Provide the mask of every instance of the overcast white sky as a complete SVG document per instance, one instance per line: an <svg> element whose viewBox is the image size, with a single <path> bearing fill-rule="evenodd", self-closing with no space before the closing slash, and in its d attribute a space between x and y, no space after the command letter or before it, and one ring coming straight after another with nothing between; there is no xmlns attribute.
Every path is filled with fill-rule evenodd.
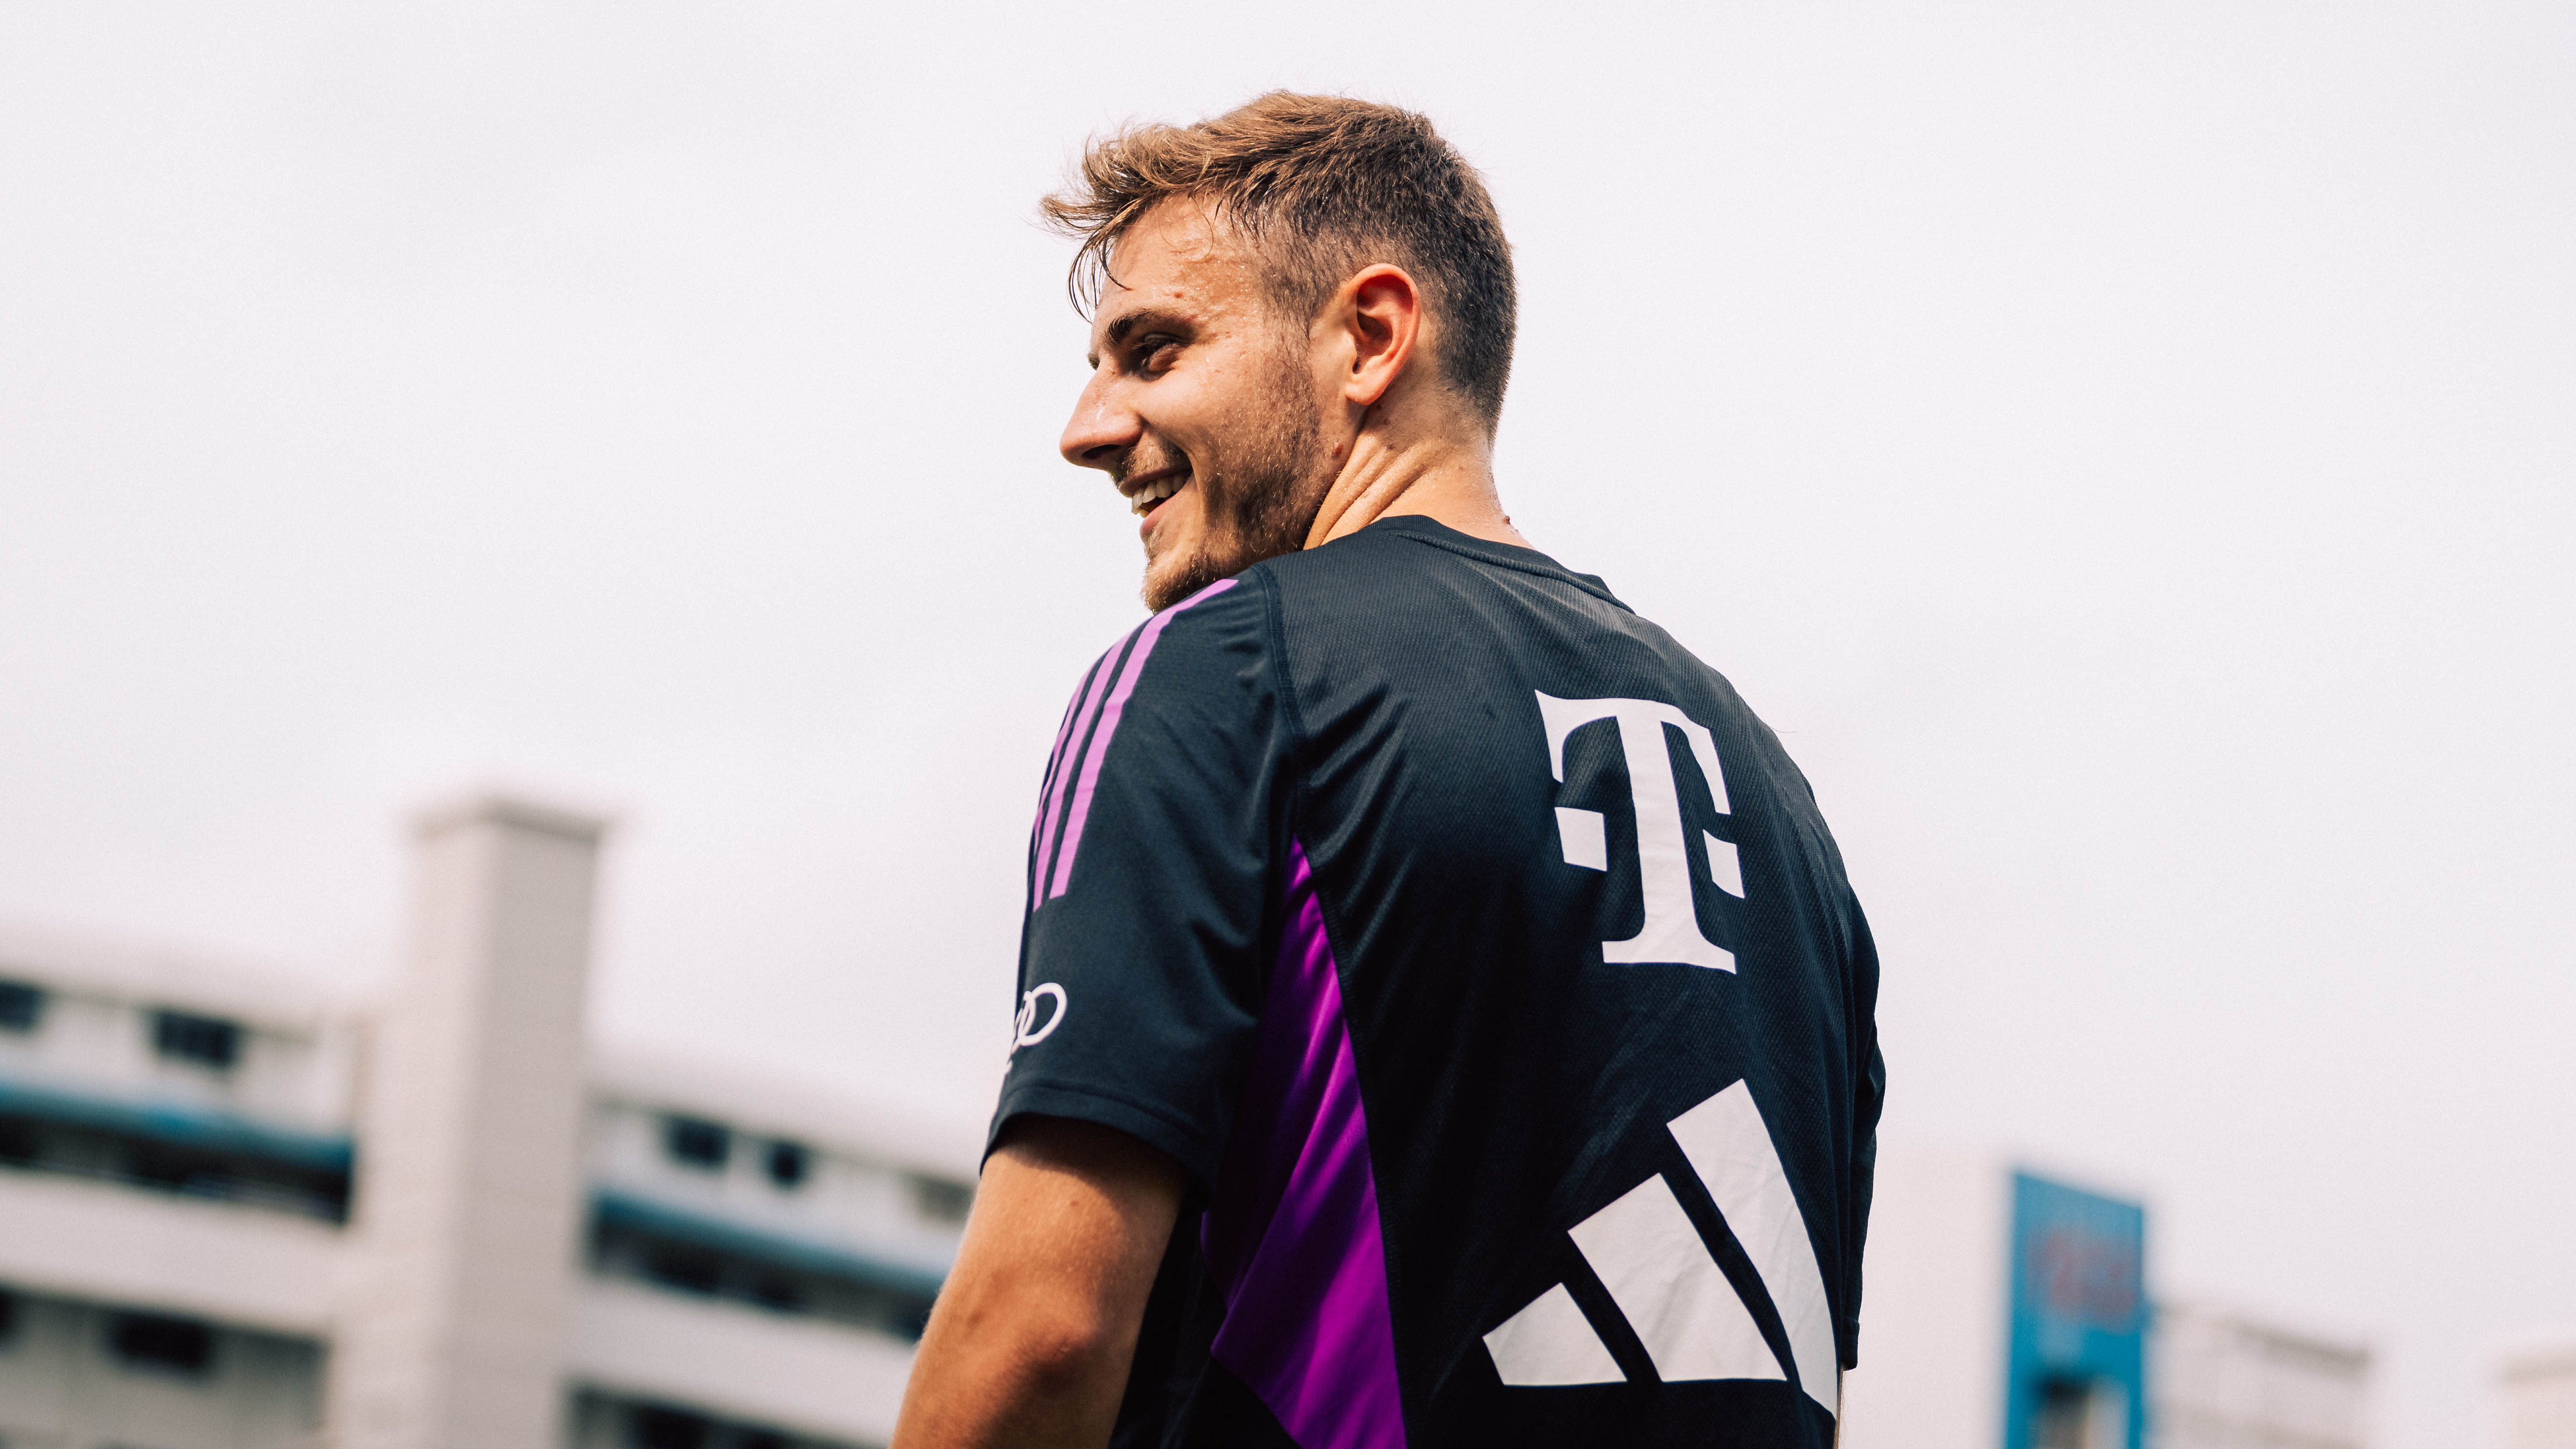
<svg viewBox="0 0 2576 1449"><path fill-rule="evenodd" d="M1129 116L1196 117L1273 86L1345 90L1424 108L1487 171L1518 249L1525 323L1499 460L1508 504L1537 544L1611 584L1733 678L1812 776L1883 946L1891 1136L2005 1144L2149 1193L2158 1281L2367 1335L2384 1349L2387 1449L2478 1442L2498 1337L2576 1321L2575 833L2576 7L2568 3L1945 5L1066 7L60 5L0 2L0 915L197 946L355 985L383 967L401 915L400 811L469 780L503 777L620 809L597 1005L602 1028L973 1120L987 1105L1007 1020L1024 831L1048 739L1079 668L1136 617L1133 521L1105 483L1053 454L1084 344L1031 205L1087 133Z"/></svg>

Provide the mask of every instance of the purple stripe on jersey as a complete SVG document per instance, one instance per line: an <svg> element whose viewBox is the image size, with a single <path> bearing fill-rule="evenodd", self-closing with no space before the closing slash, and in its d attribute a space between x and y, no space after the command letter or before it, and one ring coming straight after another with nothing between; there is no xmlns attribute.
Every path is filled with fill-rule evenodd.
<svg viewBox="0 0 2576 1449"><path fill-rule="evenodd" d="M1032 826L1032 850L1036 847L1047 813L1047 801L1052 792L1061 767L1063 753L1080 705L1086 698L1099 669L1107 658L1105 654L1082 678L1075 696L1069 699L1042 776L1040 804Z"/></svg>
<svg viewBox="0 0 2576 1449"><path fill-rule="evenodd" d="M1160 636L1172 620L1196 604L1235 587L1235 579L1220 579L1158 614L1144 626L1107 701L1082 763L1080 781L1072 797L1061 845L1057 851L1049 897L1062 896L1066 891L1101 767L1129 699Z"/></svg>
<svg viewBox="0 0 2576 1449"><path fill-rule="evenodd" d="M1285 928L1228 1153L1202 1228L1202 1250L1225 1295L1226 1309L1211 1354L1265 1403L1300 1449L1404 1449L1406 1437L1394 1350L1386 1267L1367 1127L1332 949L1325 932L1307 857L1292 839Z"/></svg>
<svg viewBox="0 0 2576 1449"><path fill-rule="evenodd" d="M1080 705L1086 698L1101 665L1110 657L1105 653L1084 676L1074 697L1069 699L1049 755L1042 787L1042 794L1051 786L1059 768L1064 750Z"/></svg>
<svg viewBox="0 0 2576 1449"><path fill-rule="evenodd" d="M1093 706L1106 692L1118 656L1133 637L1133 633L1103 654L1086 677L1060 728L1042 792L1041 804L1033 830L1033 844L1036 854L1032 878L1030 910L1034 911L1040 904L1056 834L1053 827L1068 771L1067 749L1077 749L1094 711Z"/></svg>

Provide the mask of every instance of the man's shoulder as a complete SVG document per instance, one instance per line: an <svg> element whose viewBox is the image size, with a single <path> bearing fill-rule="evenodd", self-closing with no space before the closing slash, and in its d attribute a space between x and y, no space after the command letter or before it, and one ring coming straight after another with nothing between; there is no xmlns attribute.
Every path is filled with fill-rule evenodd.
<svg viewBox="0 0 2576 1449"><path fill-rule="evenodd" d="M1722 672L1657 622L1637 613L1596 576L1575 572L1544 553L1469 536L1426 517L1398 515L1327 545L1264 561L1240 577L1260 583L1271 604L1283 668L1302 700L1324 707L1342 695L1351 703L1380 702L1425 687L1447 694L1506 693L1525 706L1533 692L1565 698L1655 699L1730 738L1730 754L1744 762L1747 788L1778 796L1793 808L1812 809L1812 793L1774 734Z"/></svg>
<svg viewBox="0 0 2576 1449"><path fill-rule="evenodd" d="M1164 716L1174 729L1202 728L1254 707L1270 693L1267 581L1245 575L1216 581L1134 625L1107 646L1085 670L1070 699L1057 752L1078 748L1094 732L1106 740L1123 721Z"/></svg>
<svg viewBox="0 0 2576 1449"><path fill-rule="evenodd" d="M1467 593L1495 588L1583 612L1624 615L1630 612L1600 578L1575 572L1537 550L1477 538L1422 515L1399 515L1378 520L1359 531L1321 545L1269 559L1245 571L1243 580L1261 579L1287 614L1375 617L1393 625L1411 620L1428 624L1454 609Z"/></svg>
<svg viewBox="0 0 2576 1449"><path fill-rule="evenodd" d="M1099 654L1087 672L1104 680L1141 680L1146 662L1161 662L1160 674L1172 672L1172 661L1187 658L1206 660L1260 649L1267 609L1261 597L1272 585L1250 571L1236 577L1218 580L1129 627Z"/></svg>

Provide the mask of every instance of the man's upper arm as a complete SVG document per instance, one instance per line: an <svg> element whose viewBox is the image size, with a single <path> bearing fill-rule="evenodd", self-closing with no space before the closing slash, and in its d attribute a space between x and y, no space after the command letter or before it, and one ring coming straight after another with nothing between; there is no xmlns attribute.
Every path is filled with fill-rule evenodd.
<svg viewBox="0 0 2576 1449"><path fill-rule="evenodd" d="M1101 1443L1115 1420L1148 1299L1188 1183L1213 1179L1258 1021L1281 820L1282 722L1268 657L1265 589L1250 579L1222 583L1147 621L1106 653L1078 686L1044 776L1031 846L1012 1061L995 1114L983 1181L960 1255L924 1338L898 1441L905 1446Z"/></svg>
<svg viewBox="0 0 2576 1449"><path fill-rule="evenodd" d="M1125 1134L1086 1122L1022 1114L1012 1122L989 1157L959 1256L928 1325L895 1437L896 1449L957 1449L982 1445L1097 1446L1107 1441L1124 1390L1142 1316L1185 1190L1186 1174L1169 1157Z"/></svg>
<svg viewBox="0 0 2576 1449"><path fill-rule="evenodd" d="M1085 1120L1120 1130L1168 1155L1203 1184L1212 1179L1230 1129L1239 1084L1258 1022L1267 964L1262 946L1278 910L1285 726L1270 659L1266 587L1258 575L1222 582L1150 620L1104 655L1076 692L1043 784L1032 842L1013 1055L993 1123L994 1141L1022 1114Z"/></svg>

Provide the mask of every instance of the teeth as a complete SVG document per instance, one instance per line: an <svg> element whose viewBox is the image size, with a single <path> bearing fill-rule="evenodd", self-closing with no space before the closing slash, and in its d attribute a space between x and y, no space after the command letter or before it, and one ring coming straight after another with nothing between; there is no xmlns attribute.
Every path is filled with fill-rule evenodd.
<svg viewBox="0 0 2576 1449"><path fill-rule="evenodd" d="M1177 493L1186 481L1186 477L1168 477L1144 485L1130 495L1131 511L1140 517L1156 503Z"/></svg>

